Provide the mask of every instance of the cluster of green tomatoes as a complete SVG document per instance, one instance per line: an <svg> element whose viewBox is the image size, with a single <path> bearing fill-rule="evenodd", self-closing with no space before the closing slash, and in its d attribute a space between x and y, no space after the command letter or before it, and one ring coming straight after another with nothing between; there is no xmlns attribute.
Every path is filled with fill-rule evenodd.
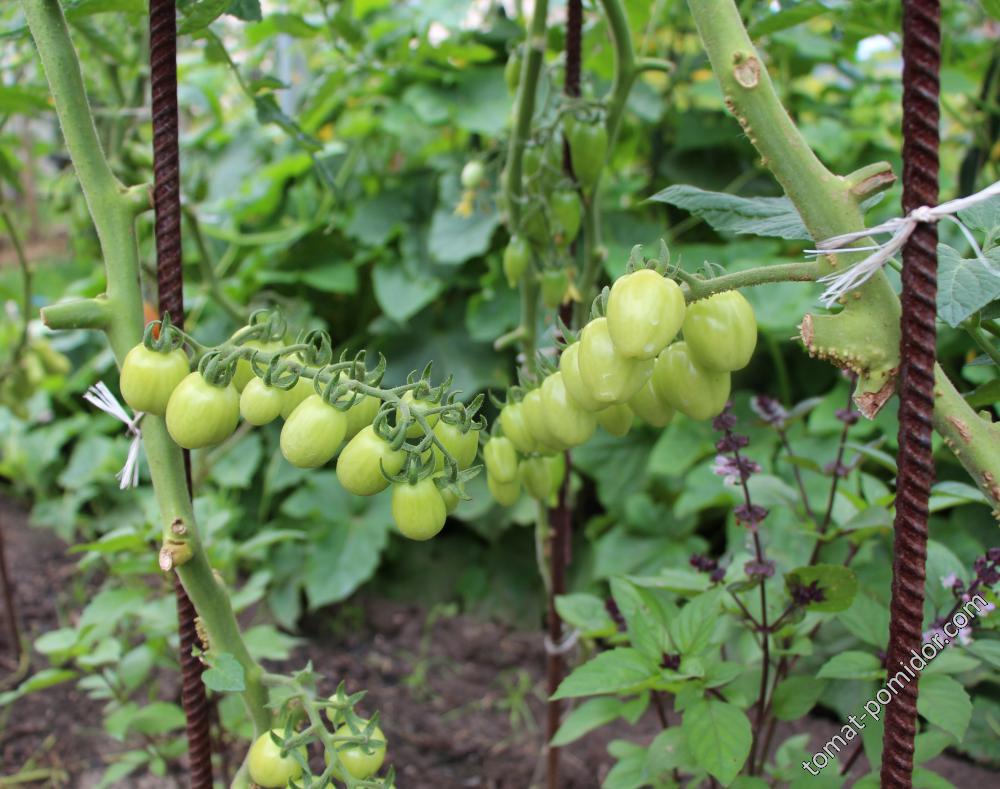
<svg viewBox="0 0 1000 789"><path fill-rule="evenodd" d="M486 423L477 413L484 399L480 396L467 405L456 401L448 382L432 388L429 365L421 375L411 374L406 384L388 389L381 386L386 361L382 358L373 371L366 368L363 352L353 359L333 362L329 339L323 332L312 332L299 343L285 344L281 320L259 313L226 344L200 352L194 372L183 342L198 345L167 322L149 324L144 341L128 353L121 368L121 395L134 411L164 416L170 437L184 449L198 449L217 445L233 434L241 418L257 427L282 419L279 448L286 459L297 468L319 468L336 459L336 474L343 488L358 496L372 496L392 486L392 514L400 532L411 539L426 540L436 535L464 494L464 483L475 474L480 434Z"/></svg>
<svg viewBox="0 0 1000 789"><path fill-rule="evenodd" d="M561 477L561 452L587 442L599 424L612 435L625 436L637 416L651 426L664 428L678 411L695 420L707 420L722 412L729 398L731 373L747 365L756 346L757 324L751 304L737 291L722 292L687 305L681 286L652 268L643 268L624 274L595 303L595 316L561 352L557 369L543 363L543 376L537 386L526 391L517 388L499 413L499 428L483 447L489 489L501 505L516 502L522 483L531 496L546 500L545 483Z"/></svg>

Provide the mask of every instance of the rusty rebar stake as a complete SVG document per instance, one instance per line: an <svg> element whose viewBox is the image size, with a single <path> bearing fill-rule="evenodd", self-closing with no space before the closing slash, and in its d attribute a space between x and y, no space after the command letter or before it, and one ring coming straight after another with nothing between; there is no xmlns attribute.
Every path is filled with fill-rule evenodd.
<svg viewBox="0 0 1000 789"><path fill-rule="evenodd" d="M901 343L900 349L898 462L892 591L887 667L890 674L921 648L927 545L928 502L934 475L931 440L934 399L934 371L936 342L937 226L921 222L903 249ZM903 212L938 203L938 185L940 33L940 5L938 0L903 0ZM886 710L880 785L894 789L912 787L913 758L917 719L918 675L895 695Z"/></svg>
<svg viewBox="0 0 1000 789"><path fill-rule="evenodd" d="M169 312L173 324L182 329L184 314L181 251L181 222L176 51L177 47L176 0L150 0L149 15L153 147L155 230L157 263L158 306L161 314ZM194 789L209 789L213 786L209 704L202 680L203 665L191 650L198 642L194 607L175 572L174 586L177 603L182 677L182 698L189 749L190 786ZM185 450L184 458L189 490L191 486L189 453Z"/></svg>

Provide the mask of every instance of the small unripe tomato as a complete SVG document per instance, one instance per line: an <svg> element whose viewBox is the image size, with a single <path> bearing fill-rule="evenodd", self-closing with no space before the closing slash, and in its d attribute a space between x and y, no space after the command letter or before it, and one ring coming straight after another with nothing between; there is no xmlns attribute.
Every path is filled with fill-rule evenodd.
<svg viewBox="0 0 1000 789"><path fill-rule="evenodd" d="M394 521L400 532L410 539L421 541L430 539L441 531L447 518L447 509L443 498L432 478L425 478L413 484L406 482L393 483L391 508Z"/></svg>
<svg viewBox="0 0 1000 789"><path fill-rule="evenodd" d="M464 166L461 172L460 180L463 188L467 190L473 190L480 186L484 180L485 176L485 169L482 163L477 160L470 160Z"/></svg>
<svg viewBox="0 0 1000 789"><path fill-rule="evenodd" d="M483 458L487 473L491 477L498 483L508 484L516 481L518 474L518 458L514 445L508 438L501 436L494 436L487 441L483 449Z"/></svg>
<svg viewBox="0 0 1000 789"><path fill-rule="evenodd" d="M639 359L653 359L674 339L684 322L685 310L684 295L677 283L650 269L642 269L621 277L612 285L607 304L608 329L616 350L624 357Z"/></svg>
<svg viewBox="0 0 1000 789"><path fill-rule="evenodd" d="M641 420L653 427L662 428L669 424L675 412L673 408L659 397L651 379L628 401L628 405Z"/></svg>
<svg viewBox="0 0 1000 789"><path fill-rule="evenodd" d="M545 458L549 468L550 488L550 495L556 497L565 479L567 469L565 455L564 453L559 453Z"/></svg>
<svg viewBox="0 0 1000 789"><path fill-rule="evenodd" d="M190 372L190 364L187 356L183 350L179 348L166 352L151 350L141 343L130 350L123 361L120 378L120 388L123 399L135 412L142 412L163 416L166 412L168 402L173 391Z"/></svg>
<svg viewBox="0 0 1000 789"><path fill-rule="evenodd" d="M307 398L315 393L315 387L312 379L304 377L300 377L290 389L283 391L283 400L281 413L282 419L287 419L294 410Z"/></svg>
<svg viewBox="0 0 1000 789"><path fill-rule="evenodd" d="M237 391L242 392L248 382L255 377L253 371L250 361L246 359L241 358L237 361L235 371L232 380L233 385L236 387ZM244 348L251 348L270 353L280 349L284 346L282 342L276 340L272 341L250 340L240 345Z"/></svg>
<svg viewBox="0 0 1000 789"><path fill-rule="evenodd" d="M349 745L337 748L337 754L343 768L356 780L365 780L377 773L384 763L386 754L386 738L380 727L376 726L370 735L371 739L380 741L382 745L371 745L367 751L362 744ZM343 738L357 736L345 723L334 732L334 737ZM339 780L345 780L339 769L333 769L333 776ZM329 754L326 754L326 762L330 761Z"/></svg>
<svg viewBox="0 0 1000 789"><path fill-rule="evenodd" d="M433 430L434 435L445 447L457 463L459 470L463 470L469 468L475 460L478 449L479 431L471 428L463 433L461 426L439 419ZM435 470L441 470L445 464L444 453L434 444L432 449L435 460Z"/></svg>
<svg viewBox="0 0 1000 789"><path fill-rule="evenodd" d="M380 399L371 395L361 395L351 407L346 411L347 423L346 439L349 440L359 433L365 427L372 424L382 403Z"/></svg>
<svg viewBox="0 0 1000 789"><path fill-rule="evenodd" d="M592 396L589 389L583 381L579 369L579 353L580 343L576 342L564 349L560 355L559 366L568 395L578 408L591 412L596 412L606 407L606 403L599 402Z"/></svg>
<svg viewBox="0 0 1000 789"><path fill-rule="evenodd" d="M569 283L568 272L563 268L557 269L546 269L541 274L540 282L542 298L544 305L551 309L557 308L563 303Z"/></svg>
<svg viewBox="0 0 1000 789"><path fill-rule="evenodd" d="M500 412L499 421L504 434L511 442L517 450L523 454L528 454L536 450L536 439L531 433L524 417L523 404L519 402L511 402L504 406Z"/></svg>
<svg viewBox="0 0 1000 789"><path fill-rule="evenodd" d="M239 418L239 395L231 383L223 388L210 383L198 372L192 372L179 383L171 395L166 410L166 426L173 440L184 449L195 449L218 445L235 431Z"/></svg>
<svg viewBox="0 0 1000 789"><path fill-rule="evenodd" d="M542 405L550 431L560 443L569 447L578 446L586 441L593 435L597 424L594 414L577 407L569 395L561 372L556 372L546 378L541 388L542 396Z"/></svg>
<svg viewBox="0 0 1000 789"><path fill-rule="evenodd" d="M499 505L504 506L511 506L519 500L521 495L521 483L519 477L510 482L501 482L487 472L487 486L490 493Z"/></svg>
<svg viewBox="0 0 1000 789"><path fill-rule="evenodd" d="M516 94L518 87L521 73L522 61L519 51L515 50L511 52L504 69L504 77L507 88L510 94Z"/></svg>
<svg viewBox="0 0 1000 789"><path fill-rule="evenodd" d="M240 396L240 412L243 418L252 425L261 426L270 423L280 415L285 402L285 392L279 388L266 385L262 379L254 377L245 386Z"/></svg>
<svg viewBox="0 0 1000 789"><path fill-rule="evenodd" d="M285 458L293 465L300 468L315 468L323 465L334 457L346 434L347 418L344 412L325 402L319 394L313 394L307 398L289 415L282 428L280 436L280 449Z"/></svg>
<svg viewBox="0 0 1000 789"><path fill-rule="evenodd" d="M284 789L291 780L299 778L302 774L302 767L291 754L281 755L281 747L272 740L271 733L280 738L285 734L282 730L274 729L261 735L253 743L248 753L247 762L250 778L257 785L266 789ZM298 751L304 759L308 759L305 747L300 747Z"/></svg>
<svg viewBox="0 0 1000 789"><path fill-rule="evenodd" d="M627 434L631 428L634 417L633 411L626 404L615 404L597 413L596 420L605 431L614 436L621 437Z"/></svg>
<svg viewBox="0 0 1000 789"><path fill-rule="evenodd" d="M460 502L459 495L449 488L438 488L445 505L447 514L452 514L455 510Z"/></svg>
<svg viewBox="0 0 1000 789"><path fill-rule="evenodd" d="M406 454L402 449L395 450L376 433L373 425L367 425L346 444L337 461L336 474L342 486L351 493L361 496L375 495L389 486L389 481L382 475L381 468L389 475L395 475L401 470L405 462Z"/></svg>
<svg viewBox="0 0 1000 789"><path fill-rule="evenodd" d="M666 348L657 359L653 376L653 385L658 396L675 409L695 420L706 420L719 414L727 403L730 392L730 374L726 372L716 372L707 370L696 363L689 353L686 342L675 342Z"/></svg>
<svg viewBox="0 0 1000 789"><path fill-rule="evenodd" d="M428 425L433 429L439 418L439 414L426 414L428 410L438 407L438 404L422 399L417 399L414 397L413 390L407 390L400 399L407 405L411 414L418 413L423 415ZM420 425L415 421L407 427L406 438L416 438L423 435L423 431ZM402 407L397 407L397 420L402 419Z"/></svg>
<svg viewBox="0 0 1000 789"><path fill-rule="evenodd" d="M567 190L558 190L551 196L549 204L552 220L553 232L557 243L567 247L577 236L581 224L582 210L579 196L575 191Z"/></svg>
<svg viewBox="0 0 1000 789"><path fill-rule="evenodd" d="M607 318L602 317L591 321L582 330L577 360L582 380L589 390L593 399L607 405L628 401L649 378L653 365L652 360L634 360L620 355L615 348L609 332Z"/></svg>
<svg viewBox="0 0 1000 789"><path fill-rule="evenodd" d="M567 448L559 443L559 439L551 432L540 389L533 389L526 394L521 403L525 423L539 450L552 453Z"/></svg>
<svg viewBox="0 0 1000 789"><path fill-rule="evenodd" d="M683 326L684 339L691 357L703 368L717 372L729 372L741 369L749 363L755 349L757 340L757 324L752 306L739 291L732 290L716 294L688 306Z"/></svg>
<svg viewBox="0 0 1000 789"><path fill-rule="evenodd" d="M571 116L566 118L564 125L567 140L569 144L573 173L584 192L592 192L599 176L607 155L608 139L605 125L599 122L581 123Z"/></svg>
<svg viewBox="0 0 1000 789"><path fill-rule="evenodd" d="M524 460L520 463L521 480L528 495L537 500L547 501L552 491L552 483L551 468L548 457L532 457Z"/></svg>
<svg viewBox="0 0 1000 789"><path fill-rule="evenodd" d="M513 289L517 286L529 265L531 253L528 241L520 236L513 236L504 251L502 265L504 274L509 286Z"/></svg>

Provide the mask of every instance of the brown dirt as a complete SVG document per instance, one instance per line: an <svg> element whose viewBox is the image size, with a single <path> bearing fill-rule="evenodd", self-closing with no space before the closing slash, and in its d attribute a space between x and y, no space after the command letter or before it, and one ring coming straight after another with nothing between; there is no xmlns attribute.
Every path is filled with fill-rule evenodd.
<svg viewBox="0 0 1000 789"><path fill-rule="evenodd" d="M307 641L288 666L299 668L309 659L328 682L324 690L332 691L337 681L344 678L349 691L368 690L361 712L380 711L399 785L408 789L459 789L463 787L514 789L541 786L544 715L544 654L540 634L513 631L503 625L387 601L360 598L305 622ZM42 770L40 782L29 785L91 787L122 746L102 734L100 706L88 700L71 682L31 695L0 711L0 777L26 769ZM48 532L29 527L22 513L0 497L0 518L21 624L29 640L60 623L59 609L73 580L74 561L60 541ZM647 743L660 728L651 711L634 727L622 722L591 734L563 750L561 787L576 789L598 787L612 765L606 744L619 737ZM946 755L929 765L961 789L997 785L998 774ZM171 778L129 777L128 787L185 786L182 764ZM0 685L13 668L5 618L0 620ZM818 746L837 730L831 722L810 719L804 728L812 734L812 746ZM44 668L44 658L33 655L31 670ZM859 763L851 777L863 775L868 769ZM778 730L777 742L794 732Z"/></svg>

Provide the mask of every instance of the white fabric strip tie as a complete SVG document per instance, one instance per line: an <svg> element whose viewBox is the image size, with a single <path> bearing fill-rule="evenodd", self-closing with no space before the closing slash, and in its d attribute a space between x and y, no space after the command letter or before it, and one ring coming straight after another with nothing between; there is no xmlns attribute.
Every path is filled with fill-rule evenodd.
<svg viewBox="0 0 1000 789"><path fill-rule="evenodd" d="M120 489L138 486L139 478L139 454L141 447L141 433L139 424L145 413L137 412L134 417L129 417L128 413L105 384L100 381L88 389L83 398L96 407L114 417L126 425L127 432L132 438L125 463L116 476L120 484Z"/></svg>
<svg viewBox="0 0 1000 789"><path fill-rule="evenodd" d="M561 643L555 644L547 633L544 638L544 645L546 653L553 656L566 654L575 646L578 641L580 634L579 630L575 629L567 635Z"/></svg>
<svg viewBox="0 0 1000 789"><path fill-rule="evenodd" d="M827 286L819 301L825 306L830 308L844 295L865 283L903 247L920 222L931 223L946 219L957 224L974 251L978 260L995 276L1000 276L1000 269L994 267L984 255L972 233L954 214L960 211L1000 195L1000 180L985 189L970 196L949 201L933 207L923 206L914 209L904 217L893 218L876 226L860 231L832 237L818 243L815 250L806 250L806 254L815 256L834 253L853 253L870 250L870 255L843 271L828 274L816 280ZM859 247L846 246L852 242L872 235L890 234L889 240L882 244Z"/></svg>

